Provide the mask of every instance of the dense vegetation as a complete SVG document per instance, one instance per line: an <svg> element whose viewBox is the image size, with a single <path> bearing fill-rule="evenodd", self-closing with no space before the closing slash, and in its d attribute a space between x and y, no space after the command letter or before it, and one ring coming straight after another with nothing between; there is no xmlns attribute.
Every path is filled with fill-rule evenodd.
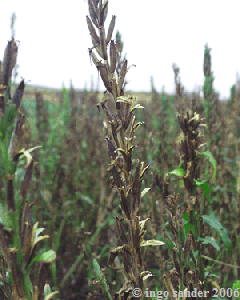
<svg viewBox="0 0 240 300"><path fill-rule="evenodd" d="M151 102L144 102L127 94L125 86L125 75L131 76L127 61L123 56L123 42L119 32L112 38L115 22L114 15L105 37L103 30L107 14L108 2L88 1L90 16L87 20L94 47L89 48L91 59L96 66L107 90L99 104L99 92L95 89L77 94L72 84L69 89L63 88L59 95L60 101L56 103L44 99L44 93L35 92L35 101L23 99L25 83L23 79L15 91L11 92L12 72L16 64L18 45L13 36L8 43L0 69L0 167L0 299L44 299L81 299L133 299L134 289L140 288L146 297L157 299L157 291L168 291L168 299L174 299L173 291L212 291L204 299L211 299L217 289L222 299L227 299L235 289L240 288L240 224L240 160L239 155L240 81L231 88L231 100L219 101L219 94L215 91L210 48L205 44L203 56L203 75L205 79L202 99L199 92L185 93L179 75L180 69L173 63L176 91L175 95L168 95L163 88L159 94L152 80ZM100 61L94 53L95 49L104 62Z"/></svg>

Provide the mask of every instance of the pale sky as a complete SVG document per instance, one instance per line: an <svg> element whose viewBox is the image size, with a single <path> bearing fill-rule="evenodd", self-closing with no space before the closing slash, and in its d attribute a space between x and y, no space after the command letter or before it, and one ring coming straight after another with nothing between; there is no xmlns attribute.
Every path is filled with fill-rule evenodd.
<svg viewBox="0 0 240 300"><path fill-rule="evenodd" d="M186 90L191 91L204 82L203 69L203 62L204 46L206 42L212 50L212 69L216 78L214 82L214 87L220 94L220 98L229 97L231 86L236 83L236 72L240 72L239 10L240 6L239 0L200 0L147 0L109 0L109 11L106 23L108 26L112 15L116 15L116 29L121 32L124 43L123 51L127 53L128 64L135 64L136 68L131 68L127 75L128 84L127 89L134 91L150 91L150 77L153 76L156 88L159 92L165 85L165 91L170 93L174 92L174 75L172 69L172 63L176 63L180 69L181 80ZM71 79L75 88L90 88L92 75L96 87L98 75L95 66L90 64L88 50L92 45L86 22L86 16L88 12L87 0L70 0L66 1L46 0L39 1L29 0L12 0L4 2L1 8L0 26L1 30L0 41L0 58L2 59L7 40L11 39L10 24L11 13L16 12L16 40L20 40L20 44L17 62L20 66L18 73L26 80L31 80L31 84L60 88L64 84L67 88ZM102 82L99 89L104 90Z"/></svg>

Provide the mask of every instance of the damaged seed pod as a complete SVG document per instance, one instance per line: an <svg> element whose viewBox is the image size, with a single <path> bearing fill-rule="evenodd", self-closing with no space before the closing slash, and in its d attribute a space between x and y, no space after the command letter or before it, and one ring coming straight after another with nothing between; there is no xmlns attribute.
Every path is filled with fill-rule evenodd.
<svg viewBox="0 0 240 300"><path fill-rule="evenodd" d="M93 62L96 66L99 66L100 62L97 58L97 57L94 52L91 52L90 56Z"/></svg>
<svg viewBox="0 0 240 300"><path fill-rule="evenodd" d="M103 59L106 60L107 60L107 52L106 48L105 35L105 31L103 26L101 27L100 28L100 43L101 51L103 54Z"/></svg>
<svg viewBox="0 0 240 300"><path fill-rule="evenodd" d="M112 17L112 19L109 26L108 31L107 40L106 38L106 43L107 45L110 41L111 40L113 31L115 27L116 17L114 14Z"/></svg>
<svg viewBox="0 0 240 300"><path fill-rule="evenodd" d="M100 39L96 32L96 31L89 16L86 16L86 18L88 26L89 31L93 40L93 42L97 43L96 44L100 43Z"/></svg>
<svg viewBox="0 0 240 300"><path fill-rule="evenodd" d="M16 64L16 62L18 47L16 42L13 38L11 41L9 41L4 53L3 66L3 84L7 86L8 85L8 81L12 74L12 71Z"/></svg>
<svg viewBox="0 0 240 300"><path fill-rule="evenodd" d="M116 68L117 55L116 50L115 44L113 40L111 40L110 47L110 69L111 73L114 73Z"/></svg>
<svg viewBox="0 0 240 300"><path fill-rule="evenodd" d="M99 70L101 78L102 78L104 85L111 94L112 92L112 87L110 82L109 81L107 68L103 65L98 65L100 66L97 66L98 71Z"/></svg>
<svg viewBox="0 0 240 300"><path fill-rule="evenodd" d="M119 87L119 90L121 90L124 80L125 76L127 72L127 60L125 60L121 70L119 79L118 83Z"/></svg>
<svg viewBox="0 0 240 300"><path fill-rule="evenodd" d="M92 20L94 24L97 28L99 28L98 13L98 9L96 3L95 5L95 1L89 0L88 1L89 13Z"/></svg>
<svg viewBox="0 0 240 300"><path fill-rule="evenodd" d="M117 101L118 94L117 93L117 87L116 80L115 76L113 76L112 83L112 93L115 101Z"/></svg>
<svg viewBox="0 0 240 300"><path fill-rule="evenodd" d="M107 17L108 11L108 2L107 0L104 4L102 10L101 8L100 17L100 25L101 27L104 23Z"/></svg>
<svg viewBox="0 0 240 300"><path fill-rule="evenodd" d="M103 59L103 54L101 50L100 43L96 48L96 50L100 57Z"/></svg>
<svg viewBox="0 0 240 300"><path fill-rule="evenodd" d="M103 54L101 50L101 48L99 44L96 48L96 50L99 55L102 59L104 59Z"/></svg>
<svg viewBox="0 0 240 300"><path fill-rule="evenodd" d="M15 104L17 109L19 108L22 97L23 97L24 91L25 86L24 79L22 79L17 89L16 90L12 100L12 103Z"/></svg>

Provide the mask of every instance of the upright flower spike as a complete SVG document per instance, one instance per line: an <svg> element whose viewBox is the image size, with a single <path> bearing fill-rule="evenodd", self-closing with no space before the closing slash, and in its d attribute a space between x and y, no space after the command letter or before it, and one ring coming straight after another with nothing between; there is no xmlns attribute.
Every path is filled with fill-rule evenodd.
<svg viewBox="0 0 240 300"><path fill-rule="evenodd" d="M88 0L90 15L92 22L96 27L100 38L100 45L91 47L91 51L96 51L105 62L99 63L97 57L91 54L94 63L100 73L101 78L107 90L103 100L97 105L98 109L102 108L108 121L103 123L109 127L104 131L111 136L106 137L108 152L111 162L107 172L112 178L119 195L120 205L124 219L116 217L117 231L119 235L120 246L112 250L109 257L109 265L112 266L116 257L121 255L125 272L128 280L118 293L120 299L125 299L128 294L135 288L143 289L143 280L150 276L150 272L143 271L141 248L150 245L157 246L165 244L155 240L146 241L143 239L145 234L144 225L147 220L141 221L139 215L139 210L141 199L147 192L150 188L146 188L141 192L143 176L148 167L144 167L144 162L137 161L136 171L134 176L134 170L135 164L132 158L134 147L133 142L137 128L143 123L140 122L136 123L136 118L134 114L135 109L144 107L135 104L135 97L124 97L124 83L126 74L128 71L128 60L121 61L122 44L123 45L119 34L116 43L112 38L116 17L113 15L108 30L107 38L105 38L105 31L104 27L105 19L105 12L108 6L107 0L103 5L101 0ZM109 100L108 92L112 95L116 105L116 110L113 115L105 104ZM107 46L111 40L109 51L107 51Z"/></svg>

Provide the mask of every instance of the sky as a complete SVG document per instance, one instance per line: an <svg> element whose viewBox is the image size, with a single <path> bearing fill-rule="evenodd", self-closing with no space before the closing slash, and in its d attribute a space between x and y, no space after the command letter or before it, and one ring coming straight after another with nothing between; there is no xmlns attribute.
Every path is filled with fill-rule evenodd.
<svg viewBox="0 0 240 300"><path fill-rule="evenodd" d="M204 84L203 65L204 46L207 42L212 51L212 68L215 78L214 87L220 94L220 99L229 97L231 86L236 83L236 74L240 72L239 9L239 0L200 0L147 0L109 0L108 17L106 21L106 32L112 15L117 15L115 29L120 31L124 44L124 51L129 65L133 64L137 66L130 69L126 77L129 82L125 90L138 91L151 91L150 77L153 77L155 88L159 91L163 89L168 93L174 93L174 75L171 64L176 63L180 70L181 81L186 91L196 91ZM0 56L2 60L7 41L11 39L10 22L12 13L16 12L16 33L15 38L20 41L17 64L19 64L19 81L21 76L26 80L31 80L31 84L57 88L69 87L71 79L75 88L81 89L85 88L90 89L92 79L94 87L97 87L98 73L95 66L90 64L88 50L92 45L86 21L88 10L87 0L70 0L66 1L46 0L37 1L29 0L11 0L5 2L1 9L0 26L1 30L0 41ZM100 90L105 90L100 80Z"/></svg>

